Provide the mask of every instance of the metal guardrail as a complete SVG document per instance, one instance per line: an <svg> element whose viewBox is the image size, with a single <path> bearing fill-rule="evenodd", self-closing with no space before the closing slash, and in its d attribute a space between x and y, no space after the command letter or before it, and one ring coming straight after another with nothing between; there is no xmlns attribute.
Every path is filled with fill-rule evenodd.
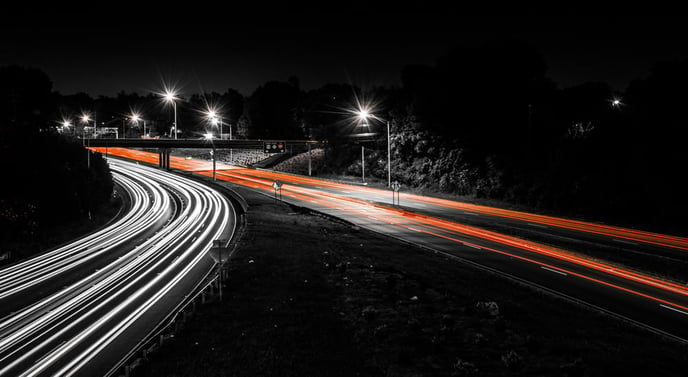
<svg viewBox="0 0 688 377"><path fill-rule="evenodd" d="M204 302L205 292L215 284L217 284L220 291L223 271L223 264L216 264L196 285L189 295L185 296L184 300L177 304L174 309L163 318L158 323L149 333L116 364L103 376L110 377L115 375L129 377L130 373L134 369L147 359L148 354L152 353L162 346L162 345L167 338L165 332L175 325L175 329L171 331L176 333L176 325L179 321L178 316L182 315L181 323L186 319L187 308L191 305L195 309L196 300L199 296L203 297L202 303ZM246 207L236 198L239 194L233 193L229 198L232 209L237 215L237 221L224 247L227 248L231 245L235 245L243 232L242 231L245 225L245 213ZM235 205L238 201L241 208L239 212L236 211ZM140 352L142 352L141 357L136 356Z"/></svg>
<svg viewBox="0 0 688 377"><path fill-rule="evenodd" d="M84 145L91 147L130 147L153 148L195 148L236 149L263 149L264 142L269 142L274 140L240 140L214 139L210 140L204 139L132 139L94 138L83 140ZM306 140L287 140L283 142L288 146L304 146L308 144L317 144L322 142Z"/></svg>

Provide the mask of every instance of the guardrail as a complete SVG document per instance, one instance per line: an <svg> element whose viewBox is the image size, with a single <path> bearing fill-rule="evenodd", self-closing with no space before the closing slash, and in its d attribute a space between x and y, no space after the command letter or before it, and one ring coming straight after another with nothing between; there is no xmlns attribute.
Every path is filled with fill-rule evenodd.
<svg viewBox="0 0 688 377"><path fill-rule="evenodd" d="M202 304L206 303L206 292L210 291L210 295L215 295L216 287L221 299L222 282L225 277L224 263L217 263L196 285L188 295L166 316L133 348L115 365L104 375L105 377L118 376L129 377L134 369L149 359L148 355L159 350L167 339L173 338L175 333L179 331L178 325L185 322L189 316L195 312L196 302L200 295ZM228 188L223 187L223 191L232 204L232 208L238 216L235 226L223 247L234 251L239 240L243 234L247 205L239 195ZM237 212L236 204L241 207ZM228 196L228 192L233 193Z"/></svg>
<svg viewBox="0 0 688 377"><path fill-rule="evenodd" d="M92 138L83 140L84 145L90 147L130 147L153 148L205 148L228 149L263 149L264 143L274 141L272 140L250 140L242 139L236 140L216 139L133 139ZM323 142L305 140L285 140L287 151L289 146L299 146L304 147L308 144L318 144Z"/></svg>

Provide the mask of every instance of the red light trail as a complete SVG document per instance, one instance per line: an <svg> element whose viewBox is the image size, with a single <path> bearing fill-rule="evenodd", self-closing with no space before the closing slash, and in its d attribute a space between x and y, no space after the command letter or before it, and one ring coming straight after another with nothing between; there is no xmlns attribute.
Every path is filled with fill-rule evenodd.
<svg viewBox="0 0 688 377"><path fill-rule="evenodd" d="M464 245L482 249L548 268L688 311L688 305L683 303L688 295L688 287L615 265L596 260L581 254L463 224L389 207L342 195L301 186L300 184L323 188L389 195L389 191L357 186L282 173L217 164L217 179L269 193L273 192L272 184L276 179L283 182L282 195L328 208L367 218L387 224L451 241ZM630 229L489 207L409 194L402 194L402 199L431 204L447 208L486 214L603 235L622 238L684 250L688 250L688 239ZM170 167L194 172L212 177L212 162L170 157ZM151 163L158 163L158 156L154 153L110 147L109 154ZM519 252L511 252L476 243L486 241L514 249ZM590 272L582 273L557 264L565 263ZM641 291L648 288L654 289L661 297ZM605 277L606 281L592 276L591 272ZM632 283L635 288L620 285ZM92 148L103 153L104 148ZM612 278L620 282L608 281Z"/></svg>

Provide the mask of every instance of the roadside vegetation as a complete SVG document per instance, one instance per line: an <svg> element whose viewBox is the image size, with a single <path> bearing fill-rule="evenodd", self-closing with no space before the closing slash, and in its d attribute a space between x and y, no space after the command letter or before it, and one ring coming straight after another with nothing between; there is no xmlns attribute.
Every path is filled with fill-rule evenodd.
<svg viewBox="0 0 688 377"><path fill-rule="evenodd" d="M118 212L120 203L113 196L113 181L106 163L100 154L90 153L90 168L88 153L79 140L55 133L48 120L56 106L49 79L39 71L14 67L0 69L0 168L3 183L0 188L0 264L25 258L33 254L63 243L96 229L108 221Z"/></svg>
<svg viewBox="0 0 688 377"><path fill-rule="evenodd" d="M361 169L361 146L365 147L366 176L384 179L387 173L387 125L389 121L393 178L409 188L478 199L492 199L567 216L587 218L620 225L685 236L688 228L686 186L679 168L688 164L684 143L688 136L685 110L688 60L658 62L643 76L631 81L627 88L615 88L604 82L589 82L563 88L548 76L548 65L541 52L517 40L496 40L473 46L459 46L426 65L406 65L399 73L401 85L385 87L331 83L306 91L296 76L265 83L246 96L231 88L222 93L180 93L178 125L183 138L199 138L207 133L240 139L322 141L323 165L315 168L320 175L358 175ZM173 116L172 108L161 109L159 95L120 92L114 97L51 93L45 81L35 80L41 93L38 101L51 101L54 108L35 113L22 108L30 122L40 119L43 129L58 129L61 116L71 119L76 128L60 131L81 133L84 125L76 117L85 110L98 112L102 125L129 137L142 137L144 131L142 122L128 122L124 114L135 110L145 115L145 132L153 137L169 137ZM4 118L17 119L15 94L6 94L0 106ZM216 106L222 124L216 125L204 115L209 105ZM364 121L355 115L359 109L375 116ZM10 78L0 85L13 85ZM250 165L251 158L239 162ZM18 67L3 67L8 72Z"/></svg>

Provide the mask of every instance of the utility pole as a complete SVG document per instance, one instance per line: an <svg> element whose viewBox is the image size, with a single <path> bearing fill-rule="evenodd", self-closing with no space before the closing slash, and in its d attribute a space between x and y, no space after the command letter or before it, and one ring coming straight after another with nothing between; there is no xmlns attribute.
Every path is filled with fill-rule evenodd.
<svg viewBox="0 0 688 377"><path fill-rule="evenodd" d="M361 144L362 158L362 180L365 184L365 168L364 151L364 146L365 145Z"/></svg>

